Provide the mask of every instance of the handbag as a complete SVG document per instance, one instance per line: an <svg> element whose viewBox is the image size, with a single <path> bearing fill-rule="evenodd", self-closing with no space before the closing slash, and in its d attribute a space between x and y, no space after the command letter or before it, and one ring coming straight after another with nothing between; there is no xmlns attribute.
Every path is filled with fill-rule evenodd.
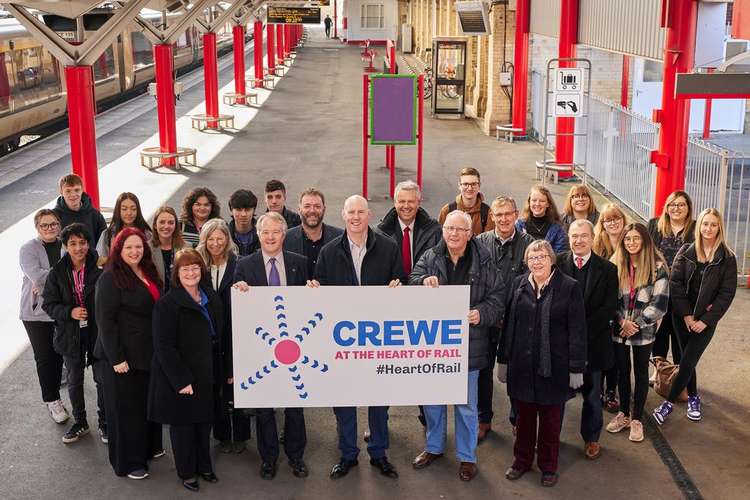
<svg viewBox="0 0 750 500"><path fill-rule="evenodd" d="M655 392L665 398L668 397L674 380L679 371L679 365L676 365L663 357L658 356L651 358L650 362L654 365L656 372L654 387ZM684 389L677 398L677 402L686 402L688 399L687 389Z"/></svg>

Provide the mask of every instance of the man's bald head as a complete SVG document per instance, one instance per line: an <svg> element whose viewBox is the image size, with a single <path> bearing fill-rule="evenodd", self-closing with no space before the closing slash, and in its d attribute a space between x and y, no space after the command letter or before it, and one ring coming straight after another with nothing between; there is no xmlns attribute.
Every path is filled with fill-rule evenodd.
<svg viewBox="0 0 750 500"><path fill-rule="evenodd" d="M352 195L345 200L344 205L344 211L346 211L352 204L356 204L361 207L367 210L369 209L369 204L366 198L360 195Z"/></svg>
<svg viewBox="0 0 750 500"><path fill-rule="evenodd" d="M346 230L349 236L366 234L368 229L369 221L371 215L368 203L366 199L359 195L352 195L346 199L342 213L342 217L345 223Z"/></svg>

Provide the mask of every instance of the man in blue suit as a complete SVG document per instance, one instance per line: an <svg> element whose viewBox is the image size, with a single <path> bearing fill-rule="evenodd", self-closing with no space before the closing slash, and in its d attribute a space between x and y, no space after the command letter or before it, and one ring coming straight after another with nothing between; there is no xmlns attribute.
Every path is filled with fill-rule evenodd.
<svg viewBox="0 0 750 500"><path fill-rule="evenodd" d="M307 282L308 278L306 257L282 249L287 227L284 217L277 212L267 212L257 220L257 229L260 241L260 249L239 261L235 273L235 287L242 292L248 292L252 286L304 286ZM260 471L261 478L271 480L276 476L279 453L279 438L273 408L261 408L256 410L258 449L262 461ZM306 445L306 434L303 408L285 408L284 449L293 473L297 477L307 477L309 471L303 459L304 450Z"/></svg>

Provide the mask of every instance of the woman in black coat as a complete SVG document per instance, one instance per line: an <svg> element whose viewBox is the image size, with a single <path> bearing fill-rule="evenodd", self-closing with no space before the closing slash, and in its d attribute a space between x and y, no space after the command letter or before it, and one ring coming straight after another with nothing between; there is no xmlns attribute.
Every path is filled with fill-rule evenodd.
<svg viewBox="0 0 750 500"><path fill-rule="evenodd" d="M200 283L206 272L202 257L193 249L184 249L176 254L170 291L156 303L153 319L154 354L149 394L149 418L153 421L170 425L170 436L178 475L187 489L194 491L199 490L198 476L209 482L217 482L219 478L214 474L210 454L210 433L214 415L214 372L213 353L223 331L222 307L220 299L210 288Z"/></svg>
<svg viewBox="0 0 750 500"><path fill-rule="evenodd" d="M737 286L737 266L736 257L726 244L722 217L715 208L707 208L700 213L697 220L694 243L682 247L675 258L670 280L670 285L673 313L673 321L682 353L678 374L673 381L667 400L654 410L653 417L661 425L672 411L674 403L686 387L688 392L687 418L698 422L702 417L700 398L697 391L696 366L712 338L719 321L730 307L735 295Z"/></svg>
<svg viewBox="0 0 750 500"><path fill-rule="evenodd" d="M106 268L99 281L96 296L96 313L100 333L94 352L101 365L106 409L109 418L109 459L116 475L140 480L148 477L148 460L164 455L161 425L147 421L147 405L150 367L153 355L152 312L162 286L159 276L151 258L147 237L138 228L128 227L119 232L113 241Z"/></svg>
<svg viewBox="0 0 750 500"><path fill-rule="evenodd" d="M507 365L507 389L517 414L513 464L506 472L506 479L516 480L532 467L536 443L538 465L542 472L542 485L554 487L558 478L557 471L562 413L562 407L574 390L582 387L586 358L586 319L581 289L575 279L566 276L554 267L555 255L550 244L543 240L537 240L526 247L525 260L530 272L515 279L508 294L504 329L498 350L498 377L503 381Z"/></svg>

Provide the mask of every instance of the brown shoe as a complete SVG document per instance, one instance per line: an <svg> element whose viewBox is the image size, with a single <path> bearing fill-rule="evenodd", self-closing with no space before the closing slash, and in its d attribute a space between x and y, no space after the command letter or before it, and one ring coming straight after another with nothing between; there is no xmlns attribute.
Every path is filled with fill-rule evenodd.
<svg viewBox="0 0 750 500"><path fill-rule="evenodd" d="M587 442L585 445L585 457L591 460L594 460L600 457L601 453L601 447L598 442Z"/></svg>
<svg viewBox="0 0 750 500"><path fill-rule="evenodd" d="M459 470L459 478L463 481L470 481L476 476L478 472L478 468L476 463L466 462L461 462Z"/></svg>
<svg viewBox="0 0 750 500"><path fill-rule="evenodd" d="M512 466L506 470L505 475L506 479L511 480L516 480L521 478L529 469L523 469L517 468L514 466Z"/></svg>
<svg viewBox="0 0 750 500"><path fill-rule="evenodd" d="M443 456L443 454L434 454L426 451L422 451L413 461L412 464L415 469L422 469L428 466L433 462L439 458Z"/></svg>
<svg viewBox="0 0 750 500"><path fill-rule="evenodd" d="M478 437L477 442L479 443L483 441L491 431L491 424L489 423L480 423L479 426Z"/></svg>

